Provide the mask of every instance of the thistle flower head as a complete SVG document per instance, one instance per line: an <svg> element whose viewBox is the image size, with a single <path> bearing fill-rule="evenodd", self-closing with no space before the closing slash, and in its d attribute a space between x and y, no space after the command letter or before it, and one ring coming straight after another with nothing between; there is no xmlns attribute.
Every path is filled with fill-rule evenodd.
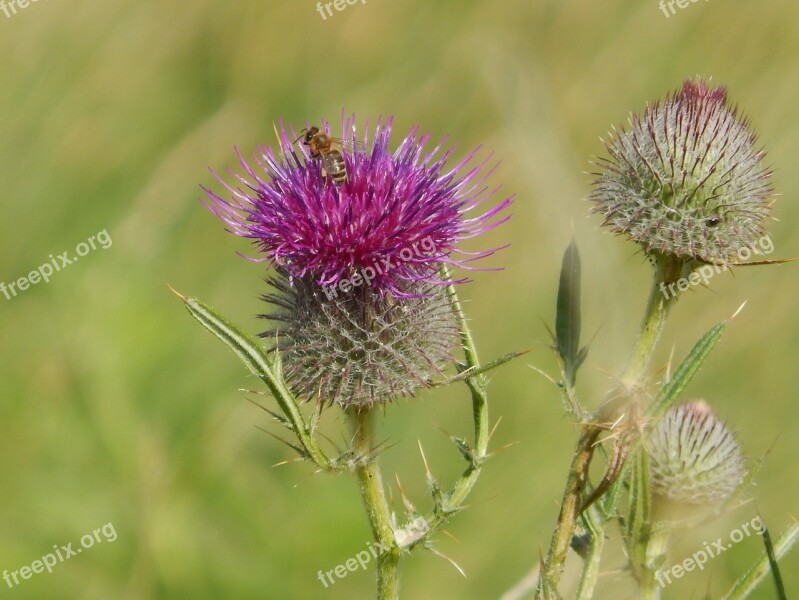
<svg viewBox="0 0 799 600"><path fill-rule="evenodd" d="M732 432L715 416L709 406L700 400L671 408L650 433L645 443L650 455L651 486L654 494L675 501L690 504L707 504L724 501L742 484L746 470L744 458Z"/></svg>
<svg viewBox="0 0 799 600"><path fill-rule="evenodd" d="M277 310L261 316L275 323L284 376L293 391L299 398L349 406L365 407L413 395L418 388L427 386L451 358L451 352L458 342L459 330L446 287L432 283L401 283L405 296L399 298L386 294L381 295L367 287L354 288L350 293L331 297L309 277L295 278L291 283L284 273L279 273L270 280L276 291L263 297ZM266 331L261 337L273 337L276 331Z"/></svg>
<svg viewBox="0 0 799 600"><path fill-rule="evenodd" d="M346 180L338 184L326 171L322 158L298 139L304 136L281 125L278 134L280 157L271 148L259 147L252 159L265 174L259 174L239 155L246 178L232 173L241 186L233 188L217 177L232 195L226 200L204 187L209 207L237 235L254 240L266 260L282 267L292 277L309 277L321 286L334 286L367 268L375 270L369 286L381 293L404 294L409 292L404 282L436 282L442 263L466 268L472 262L492 254L496 248L468 255L457 248L461 242L503 223L510 217L500 215L512 201L508 198L481 214L470 214L499 190L486 188L485 179L494 169L484 169L491 156L462 173L476 156L476 149L452 168L445 168L454 147L439 155L443 142L427 153L424 148L430 137L414 127L393 153L389 149L392 119L377 123L371 144L366 132L361 140L357 139L353 119L344 119L342 138L332 138L346 170ZM321 131L330 136L330 126L323 122Z"/></svg>
<svg viewBox="0 0 799 600"><path fill-rule="evenodd" d="M706 262L729 264L746 247L763 235L763 224L771 205L770 171L763 166L764 152L756 146L756 138L749 125L728 102L726 89L698 79L685 81L681 90L663 101L647 107L642 117L631 115L628 130L614 131L606 143L609 157L599 161L592 195L593 211L604 215L603 224L616 234L624 234L641 245L646 252L676 257L686 262L694 259Z"/></svg>
<svg viewBox="0 0 799 600"><path fill-rule="evenodd" d="M412 395L441 371L459 340L458 322L446 286L449 282L440 274L447 265L469 268L472 262L492 254L496 248L470 254L458 249L461 242L499 225L510 217L501 215L513 199L507 198L481 214L471 214L500 189L486 187L488 158L471 167L476 150L452 167L445 166L454 149L442 150L443 142L427 153L424 149L430 137L414 127L392 153L389 148L392 120L378 121L371 143L367 133L357 139L353 120L343 119L342 138L332 138L328 124L298 132L280 125L278 133L279 153L261 146L253 158L262 174L238 156L246 177L230 172L240 185L233 187L218 179L232 195L226 200L204 187L210 210L220 217L234 234L254 240L263 257L277 268L270 282L276 291L263 297L273 308L264 316L276 326L261 336L274 339L285 378L294 393L303 399L361 407Z"/></svg>

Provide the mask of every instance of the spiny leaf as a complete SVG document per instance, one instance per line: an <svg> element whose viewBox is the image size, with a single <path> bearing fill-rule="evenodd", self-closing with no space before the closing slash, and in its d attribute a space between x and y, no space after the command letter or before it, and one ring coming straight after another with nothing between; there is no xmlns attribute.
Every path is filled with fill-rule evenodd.
<svg viewBox="0 0 799 600"><path fill-rule="evenodd" d="M651 531L651 503L648 456L642 447L639 447L634 458L632 473L629 513L627 524L627 539L634 564L641 565L645 564L646 558L646 550Z"/></svg>
<svg viewBox="0 0 799 600"><path fill-rule="evenodd" d="M679 396L696 374L725 329L728 322L726 321L717 325L707 332L694 346L687 356L679 366L670 380L662 386L649 410L649 415L653 417L659 417L663 415Z"/></svg>
<svg viewBox="0 0 799 600"><path fill-rule="evenodd" d="M276 354L267 354L257 342L219 314L215 310L196 299L179 295L191 315L207 329L226 344L239 358L249 371L261 379L267 386L280 407L281 411L290 424L302 447L311 459L324 469L334 468L331 461L327 458L310 435L303 416L294 398L283 379L275 371Z"/></svg>
<svg viewBox="0 0 799 600"><path fill-rule="evenodd" d="M555 331L556 335L556 348L563 362L564 374L567 384L573 387L579 365L585 357L585 352L579 349L581 321L580 302L580 287L581 267L579 253L576 244L573 240L565 252L563 258L558 291Z"/></svg>
<svg viewBox="0 0 799 600"><path fill-rule="evenodd" d="M430 381L428 385L431 387L438 387L448 385L452 383L472 378L489 371L517 357L527 354L528 350L508 353L481 366L475 366L468 368L462 365L457 365L459 374L443 380L437 381Z"/></svg>

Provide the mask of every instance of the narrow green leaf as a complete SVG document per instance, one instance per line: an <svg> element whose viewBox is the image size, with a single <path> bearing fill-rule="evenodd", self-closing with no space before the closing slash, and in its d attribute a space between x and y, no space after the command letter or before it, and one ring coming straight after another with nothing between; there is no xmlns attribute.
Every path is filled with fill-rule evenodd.
<svg viewBox="0 0 799 600"><path fill-rule="evenodd" d="M771 571L774 579L778 600L787 600L785 590L774 549L768 528L763 525L762 536Z"/></svg>
<svg viewBox="0 0 799 600"><path fill-rule="evenodd" d="M615 481L607 493L604 494L600 502L600 507L603 517L607 520L616 516L617 510L617 506L622 491L629 485L631 468L631 464L635 462L634 460L627 460L623 468L622 472Z"/></svg>
<svg viewBox="0 0 799 600"><path fill-rule="evenodd" d="M719 339L727 325L726 321L717 325L710 330L696 343L687 356L679 366L670 380L663 385L651 406L648 414L653 417L661 417L676 400L695 375Z"/></svg>
<svg viewBox="0 0 799 600"><path fill-rule="evenodd" d="M557 299L556 322L555 330L556 336L556 348L563 362L566 381L568 385L573 387L579 365L585 357L585 352L581 354L579 346L581 323L580 298L581 293L580 288L581 266L577 244L573 240L564 253L560 277Z"/></svg>
<svg viewBox="0 0 799 600"><path fill-rule="evenodd" d="M487 372L512 360L529 352L526 350L519 352L512 352L493 360L485 365L478 366L476 365L468 368L463 365L456 365L459 371L458 375L453 376L444 380L431 381L427 384L431 387L441 387L456 382L470 379Z"/></svg>
<svg viewBox="0 0 799 600"><path fill-rule="evenodd" d="M773 545L772 557L768 557L768 553L764 553L760 560L751 567L749 571L739 578L733 586L721 600L741 600L749 596L770 571L770 564L772 560L777 561L785 555L799 539L799 523L793 523L782 534Z"/></svg>
<svg viewBox="0 0 799 600"><path fill-rule="evenodd" d="M628 542L633 563L642 566L646 564L646 550L651 531L651 500L649 476L648 455L644 448L638 447L635 452L633 459L629 512L627 522L627 528Z"/></svg>
<svg viewBox="0 0 799 600"><path fill-rule="evenodd" d="M309 431L298 405L282 378L276 375L274 358L267 354L258 343L205 304L196 299L181 296L190 314L219 339L223 341L239 358L251 373L257 376L266 384L308 455L322 468L331 468L331 462L322 452L308 432Z"/></svg>

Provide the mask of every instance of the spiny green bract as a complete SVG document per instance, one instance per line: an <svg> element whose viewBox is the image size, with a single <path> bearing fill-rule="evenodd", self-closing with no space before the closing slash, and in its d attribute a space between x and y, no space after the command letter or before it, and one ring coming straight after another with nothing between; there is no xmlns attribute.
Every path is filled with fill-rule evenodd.
<svg viewBox="0 0 799 600"><path fill-rule="evenodd" d="M426 386L451 358L451 352L458 344L460 330L445 285L420 282L404 282L402 292L412 297L396 298L388 294L382 294L368 286L353 287L348 293L318 286L310 277L289 279L283 272L269 280L277 292L263 296L277 310L261 316L277 323L274 330L263 333L261 337L276 337L285 378L294 393L301 399L350 406L364 407L414 395L417 389Z"/></svg>

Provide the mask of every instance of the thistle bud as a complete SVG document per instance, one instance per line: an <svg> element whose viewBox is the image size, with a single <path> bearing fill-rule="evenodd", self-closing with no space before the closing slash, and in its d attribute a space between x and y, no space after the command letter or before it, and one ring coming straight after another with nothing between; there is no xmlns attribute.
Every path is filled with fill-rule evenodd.
<svg viewBox="0 0 799 600"><path fill-rule="evenodd" d="M691 504L708 504L725 501L742 484L746 471L744 458L732 432L715 416L709 406L703 401L695 401L671 408L648 436L646 444L650 457L651 486L653 494L673 501Z"/></svg>
<svg viewBox="0 0 799 600"><path fill-rule="evenodd" d="M444 286L427 283L402 283L403 298L381 293L368 286L360 286L345 293L318 286L311 278L296 278L290 283L285 273L280 273L270 281L277 292L263 296L276 310L261 316L277 323L275 328L260 335L267 338L276 337L276 348L280 354L284 377L298 398L347 406L365 407L412 395L421 387L425 387L451 358L451 351L457 346L459 333L456 317Z"/></svg>
<svg viewBox="0 0 799 600"><path fill-rule="evenodd" d="M628 130L614 131L606 145L610 156L596 163L602 170L597 173L590 199L595 204L593 211L604 215L603 224L615 233L626 235L641 245L645 251L675 258L686 263L693 260L730 265L744 248L749 247L764 234L763 225L771 205L770 171L763 166L764 152L756 146L756 138L749 125L728 102L726 89L697 79L686 81L681 90L664 101L647 107L642 117L631 115Z"/></svg>

